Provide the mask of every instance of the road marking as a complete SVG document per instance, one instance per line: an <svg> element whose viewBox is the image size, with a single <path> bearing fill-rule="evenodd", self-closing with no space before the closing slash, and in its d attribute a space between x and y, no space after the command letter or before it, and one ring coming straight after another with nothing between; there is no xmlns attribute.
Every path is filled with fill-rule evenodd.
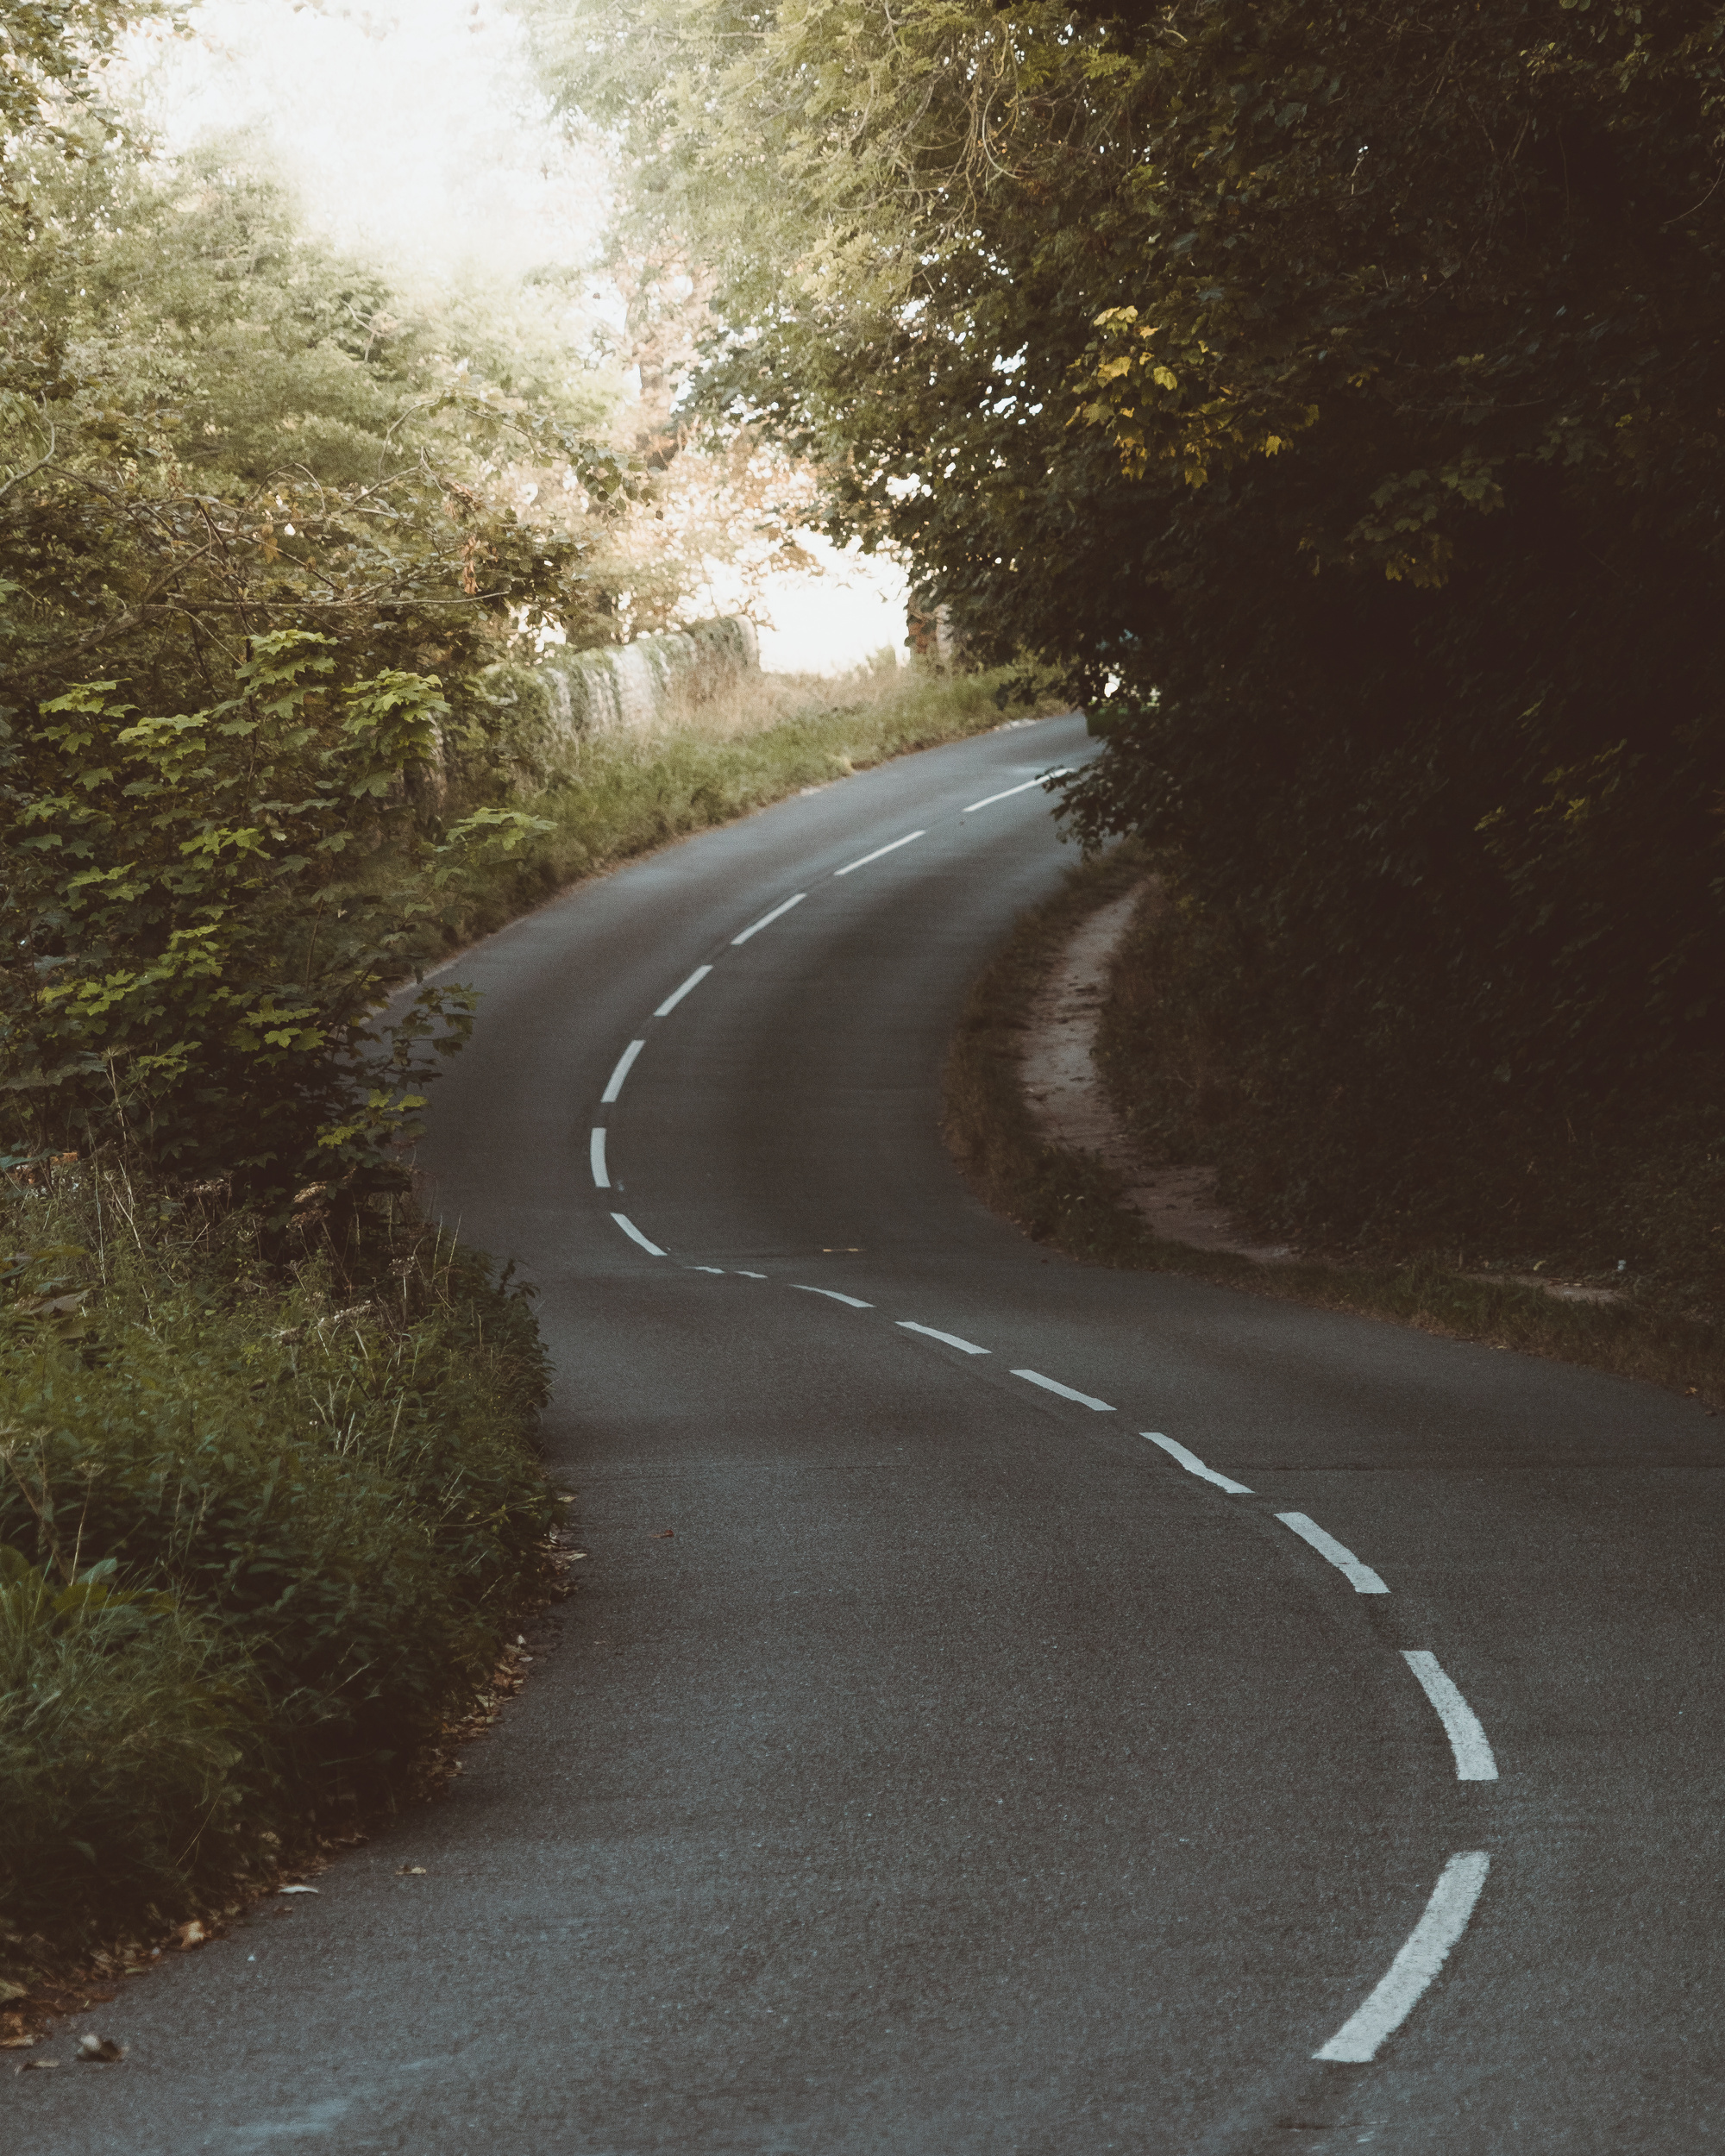
<svg viewBox="0 0 1725 2156"><path fill-rule="evenodd" d="M1063 768L1056 768L1034 779L986 798L968 806L963 812L969 814L1037 787L1043 786L1046 781L1071 774Z"/></svg>
<svg viewBox="0 0 1725 2156"><path fill-rule="evenodd" d="M854 1308L867 1309L874 1307L872 1304L839 1292L800 1283L791 1283L799 1292L810 1292L832 1299ZM765 1275L754 1275L760 1278Z"/></svg>
<svg viewBox="0 0 1725 2156"><path fill-rule="evenodd" d="M806 897L807 893L796 893L781 904L731 939L732 946L741 945L785 914Z"/></svg>
<svg viewBox="0 0 1725 2156"><path fill-rule="evenodd" d="M603 1189L611 1188L605 1161L605 1130L603 1126L592 1129L590 1139L590 1163L593 1180L597 1188Z"/></svg>
<svg viewBox="0 0 1725 2156"><path fill-rule="evenodd" d="M711 965L701 965L652 1013L656 1018L667 1017L687 994L714 970Z"/></svg>
<svg viewBox="0 0 1725 2156"><path fill-rule="evenodd" d="M1230 1494L1254 1494L1249 1488L1211 1469L1183 1445L1161 1433L1140 1432L1144 1437L1164 1450L1189 1472Z"/></svg>
<svg viewBox="0 0 1725 2156"><path fill-rule="evenodd" d="M601 1096L601 1105L613 1104L618 1099L624 1084L633 1063L645 1044L644 1040L637 1039L630 1044L619 1059ZM685 992L680 989L679 995Z"/></svg>
<svg viewBox="0 0 1725 2156"><path fill-rule="evenodd" d="M1379 1575L1303 1514L1284 1513L1275 1516L1346 1576L1358 1594L1383 1594L1389 1591Z"/></svg>
<svg viewBox="0 0 1725 2156"><path fill-rule="evenodd" d="M758 1280L764 1280L769 1277L762 1273L747 1270L743 1269L736 1269L739 1276L753 1278Z"/></svg>
<svg viewBox="0 0 1725 2156"><path fill-rule="evenodd" d="M622 1231L649 1254L659 1257L666 1257L666 1252L652 1242L625 1216L619 1213L613 1213L611 1216Z"/></svg>
<svg viewBox="0 0 1725 2156"><path fill-rule="evenodd" d="M725 1269L705 1265L691 1265L686 1269L700 1271L706 1274L722 1275Z"/></svg>
<svg viewBox="0 0 1725 2156"><path fill-rule="evenodd" d="M969 1355L987 1355L989 1351L952 1334L914 1321L901 1320L897 1322L904 1329L908 1329L950 1345Z"/></svg>
<svg viewBox="0 0 1725 2156"><path fill-rule="evenodd" d="M1458 1780L1494 1781L1499 1777L1494 1755L1479 1719L1431 1651L1402 1650L1403 1656L1438 1714L1449 1738L1455 1758Z"/></svg>
<svg viewBox="0 0 1725 2156"><path fill-rule="evenodd" d="M1099 1412L1114 1412L1111 1404L1082 1393L1028 1369L1013 1369L1012 1374L1060 1396Z"/></svg>
<svg viewBox="0 0 1725 2156"><path fill-rule="evenodd" d="M1371 1995L1336 2034L1312 2056L1320 2061L1356 2064L1370 2063L1384 2040L1400 2027L1438 1973L1469 1921L1490 1870L1490 1858L1485 1852L1459 1852L1449 1859L1420 1921Z"/></svg>
<svg viewBox="0 0 1725 2156"><path fill-rule="evenodd" d="M844 876L870 863L925 835L925 830L917 830L880 848L833 873L835 878Z"/></svg>

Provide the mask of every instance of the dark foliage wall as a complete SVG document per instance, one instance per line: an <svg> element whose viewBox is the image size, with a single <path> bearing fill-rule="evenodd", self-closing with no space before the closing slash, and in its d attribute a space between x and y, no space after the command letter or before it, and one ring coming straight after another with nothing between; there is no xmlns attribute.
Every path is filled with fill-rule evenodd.
<svg viewBox="0 0 1725 2156"><path fill-rule="evenodd" d="M1071 797L1081 832L1142 831L1161 851L1203 972L1182 988L1226 1029L1239 1062L1237 1189L1347 1234L1417 1213L1438 1232L1459 1149L1524 1178L1508 1217L1546 1232L1561 1185L1665 1118L1704 1164L1725 1038L1725 738L1719 669L1725 411L1725 9L1692 0L1653 9L1596 0L1439 0L1423 7L1247 0L979 9L837 5L782 23L706 0L668 32L663 9L637 0L663 88L636 85L641 156L663 214L694 222L727 266L734 336L712 357L708 400L766 422L824 459L837 523L900 540L977 653L1052 655L1111 726L1106 755Z"/></svg>

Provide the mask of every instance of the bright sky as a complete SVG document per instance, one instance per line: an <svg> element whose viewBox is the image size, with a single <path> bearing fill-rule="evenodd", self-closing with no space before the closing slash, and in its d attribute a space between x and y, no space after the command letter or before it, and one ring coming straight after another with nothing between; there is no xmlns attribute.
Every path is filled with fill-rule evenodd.
<svg viewBox="0 0 1725 2156"><path fill-rule="evenodd" d="M312 217L337 238L367 244L392 262L441 272L473 263L504 274L549 260L580 263L593 259L605 221L606 175L601 160L570 152L530 72L518 20L492 0L407 0L367 8L341 0L207 0L195 15L196 41L154 41L154 102L170 139L181 142L234 127L273 139L294 174Z"/></svg>
<svg viewBox="0 0 1725 2156"><path fill-rule="evenodd" d="M606 175L601 159L568 146L530 70L518 22L494 0L204 0L195 41L144 41L150 103L168 141L183 146L209 133L237 128L276 147L299 186L310 218L333 235L411 272L444 276L468 266L505 276L553 260L582 266L596 259L606 215ZM773 621L762 632L763 660L775 670L839 671L904 640L904 576L889 563L839 556L812 535L804 542L832 572L818 579L782 580L772 594Z"/></svg>

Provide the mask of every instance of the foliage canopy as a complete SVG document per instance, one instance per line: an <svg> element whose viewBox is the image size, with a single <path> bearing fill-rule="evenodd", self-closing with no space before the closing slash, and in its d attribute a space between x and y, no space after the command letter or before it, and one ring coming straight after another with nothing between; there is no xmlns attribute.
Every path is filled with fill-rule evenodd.
<svg viewBox="0 0 1725 2156"><path fill-rule="evenodd" d="M900 541L983 655L1024 644L1058 661L1109 728L1105 755L1071 795L1081 832L1143 831L1200 916L1214 994L1251 1015L1259 1143L1240 1174L1261 1208L1347 1233L1389 1225L1441 1179L1459 1127L1515 1176L1511 1220L1535 1219L1565 1155L1638 1117L1707 1112L1725 1044L1724 739L1718 689L1725 281L1725 11L1709 0L1502 0L1377 8L1238 0L1070 6L864 1L781 12L635 0L588 12L534 0L547 65L569 99L625 119L642 164L638 211L682 221L721 266L729 337L710 354L706 397L816 454L836 521Z"/></svg>

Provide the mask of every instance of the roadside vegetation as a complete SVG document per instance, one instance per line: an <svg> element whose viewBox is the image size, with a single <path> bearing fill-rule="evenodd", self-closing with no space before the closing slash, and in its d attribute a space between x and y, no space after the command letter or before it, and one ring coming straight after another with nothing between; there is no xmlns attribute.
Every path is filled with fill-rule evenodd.
<svg viewBox="0 0 1725 2156"><path fill-rule="evenodd" d="M492 849L452 918L451 937L481 933L577 879L668 841L745 814L794 793L833 782L898 755L988 730L1007 718L1041 716L1068 707L1049 671L1017 667L943 674L884 651L874 664L838 678L754 674L699 702L673 705L654 727L594 735L583 742L569 778L552 790L514 796L536 821L533 834L509 853Z"/></svg>
<svg viewBox="0 0 1725 2156"><path fill-rule="evenodd" d="M0 1304L0 1980L27 1993L77 1949L118 1937L145 1952L168 1925L215 1915L414 1790L496 1663L510 1625L550 1589L556 1502L542 1474L533 1434L547 1376L528 1303L476 1258L386 1198L351 1212L336 1235L326 1194L310 1192L285 1235L210 1186L140 1188L120 1169L64 1161L11 1175L1 1191L7 1255Z"/></svg>
<svg viewBox="0 0 1725 2156"><path fill-rule="evenodd" d="M1478 1255L1429 1248L1394 1258L1356 1246L1308 1250L1288 1263L1263 1263L1239 1253L1206 1250L1158 1236L1126 1200L1121 1178L1094 1154L1076 1152L1048 1141L1032 1118L1020 1063L1032 1010L1043 981L1087 915L1145 881L1150 861L1139 843L1129 840L1072 870L1062 892L1024 917L974 987L952 1044L944 1074L944 1130L957 1160L980 1198L1037 1240L1082 1262L1121 1269L1177 1273L1224 1286L1414 1326L1430 1332L1567 1360L1665 1385L1714 1412L1725 1406L1725 1321L1688 1282L1629 1275L1614 1301L1559 1300L1529 1281L1490 1275ZM1190 1074L1177 1038L1165 1052L1151 1027L1138 1024L1124 1043L1135 1059L1131 1082L1115 1094L1117 1107L1180 1086ZM1129 982L1136 982L1142 961L1142 929L1122 955ZM1122 1053L1119 991L1107 1020L1109 1056ZM1158 1155L1152 1143L1146 1156L1214 1164L1205 1150Z"/></svg>
<svg viewBox="0 0 1725 2156"><path fill-rule="evenodd" d="M616 355L587 343L555 282L417 291L304 232L289 186L235 141L166 157L104 98L104 43L159 7L8 9L0 117L0 2037L23 2037L78 1970L138 1966L179 1927L204 1924L435 1783L527 1610L555 1589L561 1508L535 1448L548 1374L528 1299L484 1254L460 1248L413 1212L409 1163L428 1085L471 1026L473 999L455 981L385 1003L452 950L582 874L882 758L1043 707L1037 680L868 667L844 680L744 679L636 734L593 732L544 768L511 692L547 636L612 642L687 611L712 526L661 530L664 473L624 442Z"/></svg>
<svg viewBox="0 0 1725 2156"><path fill-rule="evenodd" d="M717 339L695 393L711 412L810 449L836 531L894 537L979 658L1030 648L1107 729L1105 754L1068 793L1072 828L1089 844L1133 833L1152 846L1169 901L1119 1012L1120 1069L1146 1132L1221 1163L1226 1195L1277 1236L1375 1251L1628 1263L1716 1310L1725 1289L1725 733L1718 696L1725 269L1725 9L1715 0L1489 0L1361 9L1280 0L868 0L763 16L724 0L523 0L556 93L627 141L632 217L711 265ZM1138 1025L1179 1036L1164 1059L1138 1055Z"/></svg>

